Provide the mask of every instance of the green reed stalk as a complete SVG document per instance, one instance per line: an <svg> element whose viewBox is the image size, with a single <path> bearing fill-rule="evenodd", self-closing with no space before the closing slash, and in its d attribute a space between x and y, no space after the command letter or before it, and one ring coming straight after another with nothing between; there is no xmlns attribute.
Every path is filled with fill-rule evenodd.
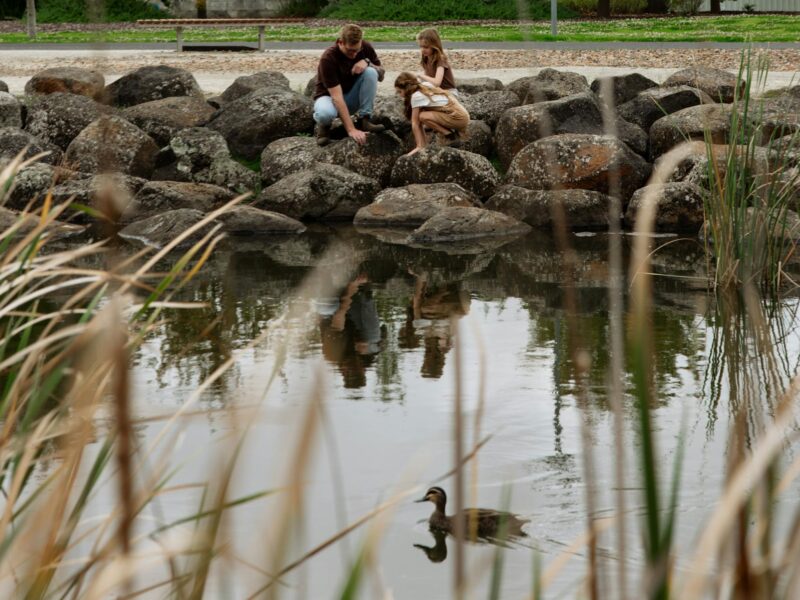
<svg viewBox="0 0 800 600"><path fill-rule="evenodd" d="M719 286L734 286L752 281L766 289L777 291L781 281L782 268L793 251L792 235L798 233L789 231L788 211L792 207L798 176L791 172L791 148L797 148L798 133L789 142L777 140L786 130L765 125L764 118L768 116L763 100L752 99L753 89L761 89L768 73L768 63L763 57L753 58L751 51L742 54L730 119L730 128L725 146L714 145L708 132L705 137L709 193L705 205L707 222L706 247L715 264L715 284Z"/></svg>

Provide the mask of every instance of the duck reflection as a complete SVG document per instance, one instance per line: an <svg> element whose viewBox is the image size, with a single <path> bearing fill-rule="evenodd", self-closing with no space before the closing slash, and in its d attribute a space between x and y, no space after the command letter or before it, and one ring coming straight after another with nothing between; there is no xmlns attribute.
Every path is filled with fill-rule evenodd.
<svg viewBox="0 0 800 600"><path fill-rule="evenodd" d="M414 547L422 550L430 561L436 563L443 562L447 557L448 551L446 541L447 534L441 530L431 529L430 532L433 537L435 542L433 546L428 546L421 544L414 544Z"/></svg>
<svg viewBox="0 0 800 600"><path fill-rule="evenodd" d="M440 563L446 561L448 554L447 539L451 534L435 528L430 528L429 532L433 538L433 545L413 544L413 547L420 549L432 563ZM489 544L506 548L518 547L513 542L518 542L523 538L529 537L524 531L519 531L518 534L508 534L501 538L496 538L470 537L468 541L478 544Z"/></svg>
<svg viewBox="0 0 800 600"><path fill-rule="evenodd" d="M337 297L316 302L320 316L320 328L322 352L326 360L337 365L343 377L345 388L358 388L366 386L366 371L382 348L386 329L381 325L370 283L366 274L361 273L348 283Z"/></svg>
<svg viewBox="0 0 800 600"><path fill-rule="evenodd" d="M406 321L400 331L399 345L403 348L418 348L421 341L424 346L424 354L421 375L427 378L440 378L443 373L446 354L453 346L453 319L461 318L469 313L470 299L469 294L461 288L459 282L432 283L427 273L418 274L409 268L409 272L415 279L413 295L407 311Z"/></svg>

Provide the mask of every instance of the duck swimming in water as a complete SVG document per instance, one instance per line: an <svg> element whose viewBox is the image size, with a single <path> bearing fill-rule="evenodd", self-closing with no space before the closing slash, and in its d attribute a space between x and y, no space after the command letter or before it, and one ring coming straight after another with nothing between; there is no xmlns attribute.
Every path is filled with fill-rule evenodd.
<svg viewBox="0 0 800 600"><path fill-rule="evenodd" d="M453 534L457 518L465 519L465 533L469 536L471 531L480 538L496 538L500 536L509 538L526 536L521 526L531 521L508 512L498 511L492 509L472 508L465 509L456 515L447 516L445 510L447 499L445 491L439 487L430 487L422 499L415 501L420 502L430 501L435 504L435 508L428 521L431 529L442 531Z"/></svg>

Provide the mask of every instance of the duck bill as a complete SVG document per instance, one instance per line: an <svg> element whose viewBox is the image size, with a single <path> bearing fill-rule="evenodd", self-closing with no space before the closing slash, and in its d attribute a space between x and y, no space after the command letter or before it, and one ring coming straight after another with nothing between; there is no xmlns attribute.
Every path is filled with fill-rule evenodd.
<svg viewBox="0 0 800 600"><path fill-rule="evenodd" d="M414 501L415 503L419 503L426 502L428 500L427 497L424 497Z"/></svg>

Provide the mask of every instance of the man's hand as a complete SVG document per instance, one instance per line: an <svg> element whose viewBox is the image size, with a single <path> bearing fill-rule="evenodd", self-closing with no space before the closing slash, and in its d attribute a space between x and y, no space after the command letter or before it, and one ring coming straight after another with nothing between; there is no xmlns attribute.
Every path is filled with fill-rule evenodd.
<svg viewBox="0 0 800 600"><path fill-rule="evenodd" d="M355 75L359 75L363 73L366 69L368 67L368 63L362 59L353 65L352 70L351 68L351 73Z"/></svg>
<svg viewBox="0 0 800 600"><path fill-rule="evenodd" d="M358 144L362 145L366 143L366 139L367 133L355 128L348 132L349 137L353 138Z"/></svg>

